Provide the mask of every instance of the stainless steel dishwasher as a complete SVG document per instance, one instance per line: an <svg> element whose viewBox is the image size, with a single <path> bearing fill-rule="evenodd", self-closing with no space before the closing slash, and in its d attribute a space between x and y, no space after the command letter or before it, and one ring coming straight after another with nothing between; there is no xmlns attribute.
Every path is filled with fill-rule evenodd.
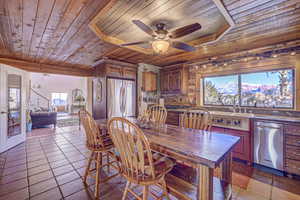
<svg viewBox="0 0 300 200"><path fill-rule="evenodd" d="M282 124L278 123L268 122L257 121L254 125L254 162L268 167L273 168L280 170L283 170L283 128Z"/></svg>

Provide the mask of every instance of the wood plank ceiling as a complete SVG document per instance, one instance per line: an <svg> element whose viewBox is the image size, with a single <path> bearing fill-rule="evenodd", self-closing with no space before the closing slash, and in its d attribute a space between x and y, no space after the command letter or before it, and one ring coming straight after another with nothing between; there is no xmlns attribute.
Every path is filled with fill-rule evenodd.
<svg viewBox="0 0 300 200"><path fill-rule="evenodd" d="M224 5L237 25L232 29L219 41L215 43L198 47L197 51L192 53L180 52L165 56L148 55L124 48L113 45L100 40L89 28L88 24L97 14L110 0L0 0L0 59L5 58L16 59L46 65L61 66L64 70L68 67L79 69L89 69L95 62L103 57L108 57L114 59L122 60L133 63L138 63L142 62L162 66L178 62L197 60L224 54L261 47L273 44L300 39L300 0L223 0ZM196 0L144 0L146 3L156 5L157 9L165 4L177 1L179 6L181 2L187 1L192 2Z"/></svg>

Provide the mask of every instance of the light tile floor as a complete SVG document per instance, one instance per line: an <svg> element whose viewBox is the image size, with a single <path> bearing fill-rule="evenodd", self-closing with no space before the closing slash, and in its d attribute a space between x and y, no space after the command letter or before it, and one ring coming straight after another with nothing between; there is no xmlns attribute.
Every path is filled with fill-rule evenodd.
<svg viewBox="0 0 300 200"><path fill-rule="evenodd" d="M15 200L30 199L34 200L41 199L68 199L77 200L92 199L91 195L94 188L94 181L90 179L88 188L84 187L82 182L82 178L89 153L85 146L85 137L83 131L78 130L78 126L72 127L65 127L54 130L52 128L36 129L29 134L26 142L15 147L0 155L0 200ZM244 175L251 176L247 189L243 189L237 186L233 187L233 200L300 200L300 181L265 173L256 169L246 170L248 166L238 163L235 168L242 175L234 177L243 180ZM101 199L107 199L111 200L120 199L125 185L125 179L118 177L101 186ZM235 180L238 184L239 180Z"/></svg>

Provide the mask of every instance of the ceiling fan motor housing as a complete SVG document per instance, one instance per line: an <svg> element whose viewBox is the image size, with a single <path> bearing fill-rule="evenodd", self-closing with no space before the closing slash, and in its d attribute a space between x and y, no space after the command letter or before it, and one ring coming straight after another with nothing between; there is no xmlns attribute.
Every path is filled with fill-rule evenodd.
<svg viewBox="0 0 300 200"><path fill-rule="evenodd" d="M157 35L157 39L166 39L166 37L168 33L167 29L166 31L165 28L165 24L163 23L160 23L156 24L156 26L157 30L155 31Z"/></svg>

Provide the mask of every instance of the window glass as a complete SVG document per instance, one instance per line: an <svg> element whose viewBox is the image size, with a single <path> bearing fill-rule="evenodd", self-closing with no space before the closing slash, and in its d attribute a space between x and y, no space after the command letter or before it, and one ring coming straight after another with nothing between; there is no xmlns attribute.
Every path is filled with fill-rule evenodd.
<svg viewBox="0 0 300 200"><path fill-rule="evenodd" d="M204 78L204 104L209 105L233 105L235 101L237 104L238 100L238 75L232 75L228 76L210 77Z"/></svg>
<svg viewBox="0 0 300 200"><path fill-rule="evenodd" d="M293 108L293 70L276 70L278 71L261 72L257 73L241 74L241 105L244 106L271 107L278 108Z"/></svg>
<svg viewBox="0 0 300 200"><path fill-rule="evenodd" d="M62 106L67 105L67 98L68 94L66 93L52 93L51 97L52 96L51 100L52 98L52 105L57 106Z"/></svg>

